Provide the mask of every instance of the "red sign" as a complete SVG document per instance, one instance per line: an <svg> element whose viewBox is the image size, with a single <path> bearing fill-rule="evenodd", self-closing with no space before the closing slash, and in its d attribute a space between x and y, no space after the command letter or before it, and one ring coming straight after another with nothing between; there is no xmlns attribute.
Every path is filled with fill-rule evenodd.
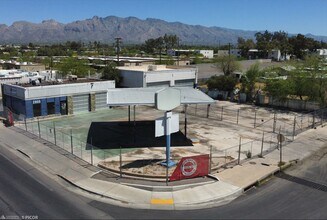
<svg viewBox="0 0 327 220"><path fill-rule="evenodd" d="M179 180L191 178L204 176L208 175L209 171L209 155L200 155L196 156L188 157L183 157L178 164L176 168L170 178L170 181L174 181Z"/></svg>

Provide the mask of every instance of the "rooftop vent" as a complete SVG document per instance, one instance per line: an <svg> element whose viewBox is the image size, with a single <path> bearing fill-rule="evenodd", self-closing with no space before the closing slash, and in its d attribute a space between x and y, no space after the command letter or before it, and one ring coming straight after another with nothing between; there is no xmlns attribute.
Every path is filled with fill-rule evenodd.
<svg viewBox="0 0 327 220"><path fill-rule="evenodd" d="M148 71L156 71L157 70L157 66L155 65L149 65L148 67Z"/></svg>

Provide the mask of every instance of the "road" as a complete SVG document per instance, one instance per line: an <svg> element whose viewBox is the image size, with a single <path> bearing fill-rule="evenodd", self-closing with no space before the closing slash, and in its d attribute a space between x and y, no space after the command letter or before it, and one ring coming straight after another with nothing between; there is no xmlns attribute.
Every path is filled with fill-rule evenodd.
<svg viewBox="0 0 327 220"><path fill-rule="evenodd" d="M112 218L107 214L89 205L90 200L69 191L66 188L21 159L10 152L6 150L4 146L0 146L0 217L4 217L8 219L24 218L22 217L33 219L107 219Z"/></svg>
<svg viewBox="0 0 327 220"><path fill-rule="evenodd" d="M285 218L289 219L294 218L301 219L314 218L327 219L327 146L307 159L293 167L287 173L275 177L260 187L252 189L231 203L220 207L202 210L182 211L137 210L118 207L110 205L75 194L68 190L63 186L34 168L23 160L6 151L3 146L0 146L0 175L1 179L0 184L0 216L36 216L40 219L56 219L60 218L79 219L98 219L102 218L129 219L213 219L221 218L228 219L253 219L257 218L264 219L278 219Z"/></svg>
<svg viewBox="0 0 327 220"><path fill-rule="evenodd" d="M250 190L242 196L229 204L215 208L202 210L182 211L159 211L135 210L120 208L111 208L110 215L116 218L129 219L127 218L150 219L162 218L173 219L216 219L220 218L227 219L327 219L327 145L321 151L317 152L302 162L291 168L286 174L275 177L263 185L255 189ZM94 201L89 204L103 210L108 210L108 205Z"/></svg>

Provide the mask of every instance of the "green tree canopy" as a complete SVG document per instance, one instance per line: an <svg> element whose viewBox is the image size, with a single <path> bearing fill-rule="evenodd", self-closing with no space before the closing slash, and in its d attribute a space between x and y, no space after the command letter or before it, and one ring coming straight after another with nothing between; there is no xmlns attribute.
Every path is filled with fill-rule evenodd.
<svg viewBox="0 0 327 220"><path fill-rule="evenodd" d="M216 68L222 71L223 71L224 75L229 76L236 71L240 69L240 64L236 61L236 57L234 56L228 55L226 56L220 56L216 58L215 63Z"/></svg>
<svg viewBox="0 0 327 220"><path fill-rule="evenodd" d="M220 91L233 91L237 83L237 79L235 77L229 76L221 75L219 76L213 76L208 79L207 82L208 89L211 90L216 89Z"/></svg>
<svg viewBox="0 0 327 220"><path fill-rule="evenodd" d="M112 62L111 62L102 69L102 75L101 79L111 80L115 80L116 86L117 87L119 86L122 80L122 78L119 71L116 67L116 64Z"/></svg>
<svg viewBox="0 0 327 220"><path fill-rule="evenodd" d="M93 73L94 71L94 70L86 65L85 65L84 61L73 57L69 57L60 61L60 62L56 67L59 71L60 75L61 73L63 77L69 74L76 75L79 77L84 77L89 73Z"/></svg>
<svg viewBox="0 0 327 220"><path fill-rule="evenodd" d="M258 80L259 77L263 75L262 74L259 68L259 64L257 63L255 64L254 64L248 69L244 75L244 78L242 82L242 89L244 89L246 93L249 100L252 100L255 93L255 84Z"/></svg>

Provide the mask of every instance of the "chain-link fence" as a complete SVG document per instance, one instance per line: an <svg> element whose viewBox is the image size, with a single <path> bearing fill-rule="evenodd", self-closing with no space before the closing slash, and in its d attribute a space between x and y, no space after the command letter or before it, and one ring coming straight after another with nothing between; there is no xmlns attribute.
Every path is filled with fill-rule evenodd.
<svg viewBox="0 0 327 220"><path fill-rule="evenodd" d="M256 140L251 141L243 142L241 136L239 139L239 144L237 145L220 149L215 146L210 146L211 169L212 171L217 170L238 164L241 164L251 158L256 157L264 157L264 156L278 147L278 143L277 134L273 133L263 133L261 138ZM290 140L286 140L286 144L292 141Z"/></svg>
<svg viewBox="0 0 327 220"><path fill-rule="evenodd" d="M262 156L275 149L278 145L277 134L283 134L286 139L286 144L292 141L296 135L307 129L324 124L327 120L327 109L321 109L305 114L283 114L273 110L263 110L252 107L245 107L236 109L214 105L209 106L201 105L187 106L187 114L210 119L227 122L247 127L255 128L262 132L262 137L251 141L244 142L240 136L239 144L232 146L211 146L197 154L210 154L210 166L212 170L216 170L237 164L241 164L250 158ZM34 119L25 119L24 117L13 114L15 119L15 126L30 133L59 147L92 165L98 165L104 168L124 174L131 174L165 178L166 167L160 165L165 159L165 150L161 148L153 148L150 155L147 148L102 148L95 144L91 137L84 140L72 130L64 126L58 126L55 121ZM184 155L173 152L179 148L173 148L171 155L171 159L177 163ZM168 170L168 176L175 170L172 168ZM180 124L183 124L184 117L180 117ZM176 110L185 112L185 108L180 108ZM122 138L123 140L123 131L119 131ZM114 129L114 132L119 132Z"/></svg>
<svg viewBox="0 0 327 220"><path fill-rule="evenodd" d="M237 109L226 106L220 106L216 103L211 105L196 105L182 106L177 109L178 112L186 113L193 116L228 122L246 127L254 128L265 132L282 133L289 138L292 139L301 132L319 125L321 125L327 121L327 108L320 109L307 113L293 113L279 111L267 108L259 108L250 106L246 107L241 107Z"/></svg>

